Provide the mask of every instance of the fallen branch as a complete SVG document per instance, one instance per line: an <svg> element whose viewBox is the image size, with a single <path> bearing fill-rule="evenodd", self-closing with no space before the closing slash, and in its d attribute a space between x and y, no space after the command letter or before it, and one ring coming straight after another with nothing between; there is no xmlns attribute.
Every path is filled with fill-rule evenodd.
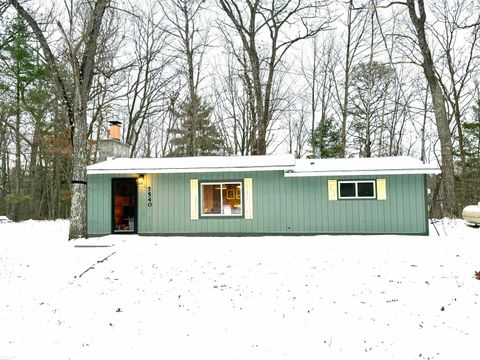
<svg viewBox="0 0 480 360"><path fill-rule="evenodd" d="M107 260L116 253L115 251L113 252L101 260L99 260L91 266L84 271L79 275L78 276L79 279L81 277L90 270L93 270L97 264L103 263L103 262ZM73 277L76 278L77 278L77 276Z"/></svg>

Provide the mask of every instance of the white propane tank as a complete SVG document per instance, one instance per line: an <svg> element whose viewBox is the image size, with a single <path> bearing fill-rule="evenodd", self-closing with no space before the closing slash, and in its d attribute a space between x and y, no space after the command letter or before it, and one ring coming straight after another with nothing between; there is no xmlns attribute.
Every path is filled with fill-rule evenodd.
<svg viewBox="0 0 480 360"><path fill-rule="evenodd" d="M480 225L480 202L476 205L470 205L464 208L462 214L464 220L468 222L473 224Z"/></svg>

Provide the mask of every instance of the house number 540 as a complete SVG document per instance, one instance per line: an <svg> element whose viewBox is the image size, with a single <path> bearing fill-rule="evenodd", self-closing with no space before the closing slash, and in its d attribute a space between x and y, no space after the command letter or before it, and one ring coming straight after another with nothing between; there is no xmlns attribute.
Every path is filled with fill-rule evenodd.
<svg viewBox="0 0 480 360"><path fill-rule="evenodd" d="M152 207L152 191L151 187L147 187L147 205L148 207Z"/></svg>

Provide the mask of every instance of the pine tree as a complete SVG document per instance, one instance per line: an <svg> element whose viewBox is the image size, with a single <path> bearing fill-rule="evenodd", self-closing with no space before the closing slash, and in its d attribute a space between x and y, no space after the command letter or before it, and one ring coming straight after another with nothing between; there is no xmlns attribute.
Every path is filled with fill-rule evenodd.
<svg viewBox="0 0 480 360"><path fill-rule="evenodd" d="M464 128L466 155L466 164L462 176L461 181L465 182L465 197L467 204L462 204L462 206L473 203L480 202L480 98L477 98L473 107L473 117L471 122L464 122Z"/></svg>
<svg viewBox="0 0 480 360"><path fill-rule="evenodd" d="M316 128L313 133L314 138L311 142L314 148L319 150L320 154L320 158L340 158L342 155L342 151L341 132L339 126L335 124L332 118L327 117L324 122L322 128L319 124ZM318 156L315 153L314 156Z"/></svg>
<svg viewBox="0 0 480 360"><path fill-rule="evenodd" d="M23 115L26 112L25 105L29 99L30 91L37 85L36 82L46 77L46 72L45 68L38 60L38 55L31 47L31 35L28 30L28 26L24 19L19 16L17 16L7 24L6 37L8 40L3 48L2 54L3 66L3 75L1 83L1 87L8 99L9 115L14 118L13 122L15 150L14 187L13 191L8 194L7 201L13 208L13 220L20 220L20 205L30 198L22 190L23 173L22 172L22 148L23 144L21 131Z"/></svg>
<svg viewBox="0 0 480 360"><path fill-rule="evenodd" d="M185 156L198 156L219 155L223 148L223 141L216 126L210 120L210 116L212 112L212 107L195 95L191 101L187 101L181 104L179 110L172 108L170 110L177 119L178 126L170 131L173 136L171 141L172 149L168 156L184 157Z"/></svg>

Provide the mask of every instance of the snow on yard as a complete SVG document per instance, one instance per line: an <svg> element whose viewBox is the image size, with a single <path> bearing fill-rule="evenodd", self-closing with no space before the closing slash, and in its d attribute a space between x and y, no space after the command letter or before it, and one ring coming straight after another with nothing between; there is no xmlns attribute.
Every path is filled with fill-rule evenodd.
<svg viewBox="0 0 480 360"><path fill-rule="evenodd" d="M0 359L236 359L446 359L478 359L480 330L480 281L474 278L475 271L480 271L480 229L468 227L461 220L437 222L440 237L432 227L430 236L323 236L301 237L159 237L115 236L67 242L68 225L67 221L0 224Z"/></svg>

